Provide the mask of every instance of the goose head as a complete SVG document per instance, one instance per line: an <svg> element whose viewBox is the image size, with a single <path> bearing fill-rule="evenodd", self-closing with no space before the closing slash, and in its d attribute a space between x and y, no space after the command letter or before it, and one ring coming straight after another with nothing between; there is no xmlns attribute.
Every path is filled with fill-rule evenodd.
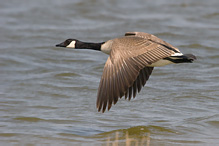
<svg viewBox="0 0 219 146"><path fill-rule="evenodd" d="M78 41L79 40L73 39L69 39L65 40L65 41L61 43L56 45L56 47L62 47L71 48L75 48L76 44Z"/></svg>
<svg viewBox="0 0 219 146"><path fill-rule="evenodd" d="M69 39L65 40L65 41L61 43L56 45L56 47L63 47L75 49L90 49L94 50L101 51L107 54L110 54L111 48L112 40L110 40L106 42L97 43L87 42L83 42L76 39Z"/></svg>

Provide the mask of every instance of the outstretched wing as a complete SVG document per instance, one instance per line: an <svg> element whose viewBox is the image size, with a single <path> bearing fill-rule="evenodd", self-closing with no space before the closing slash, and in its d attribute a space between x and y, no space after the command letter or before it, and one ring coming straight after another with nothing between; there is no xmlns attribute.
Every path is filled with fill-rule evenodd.
<svg viewBox="0 0 219 146"><path fill-rule="evenodd" d="M103 73L100 81L97 98L97 105L98 111L104 112L108 104L108 111L111 107L113 102L115 105L119 98L123 97L131 99L131 97L135 97L137 92L140 92L141 89L145 84L152 72L153 67L146 67L149 65L163 58L170 56L176 52L163 45L147 39L141 37L129 36L115 39L114 38L113 42L110 55L108 58L104 67Z"/></svg>
<svg viewBox="0 0 219 146"><path fill-rule="evenodd" d="M149 40L158 44L162 45L175 52L178 53L180 52L179 49L166 42L159 38L151 34L150 34L143 32L127 32L126 31L125 36L133 36L143 38L147 40Z"/></svg>

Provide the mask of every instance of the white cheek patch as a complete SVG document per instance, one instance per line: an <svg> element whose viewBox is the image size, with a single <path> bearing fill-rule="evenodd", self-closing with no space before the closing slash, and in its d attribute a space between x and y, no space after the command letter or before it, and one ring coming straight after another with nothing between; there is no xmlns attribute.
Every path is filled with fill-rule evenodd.
<svg viewBox="0 0 219 146"><path fill-rule="evenodd" d="M65 47L69 48L75 48L76 41L72 41L68 46Z"/></svg>

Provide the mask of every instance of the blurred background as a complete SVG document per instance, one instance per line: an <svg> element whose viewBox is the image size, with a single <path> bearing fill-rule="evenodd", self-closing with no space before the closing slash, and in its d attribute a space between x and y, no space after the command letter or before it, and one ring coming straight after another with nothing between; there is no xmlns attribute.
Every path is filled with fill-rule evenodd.
<svg viewBox="0 0 219 146"><path fill-rule="evenodd" d="M0 145L77 145L81 146L96 145L174 145L219 145L219 64L219 52L218 48L219 34L219 0L152 0L73 0L18 0L0 0L0 135ZM97 112L95 107L97 90L104 65L108 56L100 52L85 50L75 50L53 47L68 38L75 38L83 41L94 42L100 42L124 35L128 31L139 31L151 33L179 48L182 53L192 53L199 59L192 64L171 65L159 68L155 68L148 82L136 98L129 101L122 99L108 111L103 114Z"/></svg>

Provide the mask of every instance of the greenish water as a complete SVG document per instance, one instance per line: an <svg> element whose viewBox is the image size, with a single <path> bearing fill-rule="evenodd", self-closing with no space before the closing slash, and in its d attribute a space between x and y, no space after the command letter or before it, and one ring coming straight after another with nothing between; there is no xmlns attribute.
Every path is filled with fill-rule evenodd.
<svg viewBox="0 0 219 146"><path fill-rule="evenodd" d="M77 145L81 146L92 145L106 145L112 144L125 145L129 139L132 145L175 145L219 145L219 64L219 52L218 48L219 32L219 0L206 1L202 0L196 1L164 1L160 0L156 1L94 0L80 0L72 1L68 0L60 1L56 0L24 1L9 0L1 1L0 10L0 112L0 145ZM109 111L104 113L98 113L95 107L97 90L104 64L108 56L100 52L85 50L73 50L53 47L58 43L68 38L76 38L80 40L92 42L100 42L123 35L128 31L141 31L154 34L159 37L177 47L184 53L191 53L197 56L198 60L192 64L171 65L154 69L153 73L146 85L134 100L129 101L122 99Z"/></svg>

